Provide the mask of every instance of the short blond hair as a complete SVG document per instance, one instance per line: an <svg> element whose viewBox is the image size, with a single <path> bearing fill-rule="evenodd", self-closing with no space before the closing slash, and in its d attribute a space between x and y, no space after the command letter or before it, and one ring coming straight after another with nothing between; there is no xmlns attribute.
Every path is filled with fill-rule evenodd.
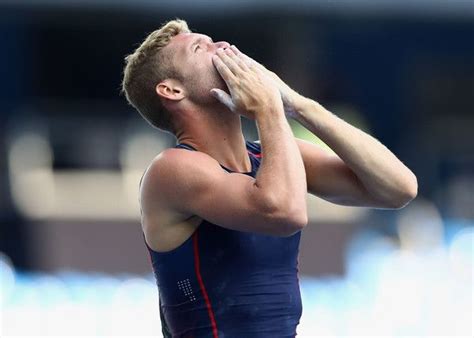
<svg viewBox="0 0 474 338"><path fill-rule="evenodd" d="M158 29L149 34L137 49L131 54L125 57L125 65L123 73L122 90L125 94L127 100L142 116L146 120L152 125L162 130L174 133L174 128L171 113L165 109L155 90L157 84L167 78L179 78L179 74L174 68L171 55L162 51L164 47L168 45L171 39L179 33L191 33L186 21L179 19L175 19L165 23Z"/></svg>

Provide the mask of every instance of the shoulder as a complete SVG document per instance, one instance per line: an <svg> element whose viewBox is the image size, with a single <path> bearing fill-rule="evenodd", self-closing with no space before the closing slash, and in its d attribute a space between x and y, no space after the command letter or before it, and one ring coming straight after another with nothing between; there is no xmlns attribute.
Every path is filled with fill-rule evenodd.
<svg viewBox="0 0 474 338"><path fill-rule="evenodd" d="M184 149L178 148L170 148L165 150L159 154L153 159L148 168L147 173L153 176L165 172L165 173L169 170L173 170L191 169L194 167L198 167L199 164L206 165L212 164L214 160L206 154L198 151L192 151Z"/></svg>
<svg viewBox="0 0 474 338"><path fill-rule="evenodd" d="M204 153L200 152L177 148L169 148L157 155L151 162L142 178L142 182L140 186L139 195L140 206L142 211L142 222L145 221L148 225L157 221L163 224L173 224L186 218L192 216L184 210L189 200L194 198L211 185L222 170L217 162L211 157Z"/></svg>
<svg viewBox="0 0 474 338"><path fill-rule="evenodd" d="M149 195L163 195L176 189L182 186L189 186L189 184L197 179L204 179L212 175L217 172L221 172L219 163L207 154L197 151L190 151L185 149L173 148L169 148L160 153L152 160L143 177L140 192L141 196L145 197Z"/></svg>

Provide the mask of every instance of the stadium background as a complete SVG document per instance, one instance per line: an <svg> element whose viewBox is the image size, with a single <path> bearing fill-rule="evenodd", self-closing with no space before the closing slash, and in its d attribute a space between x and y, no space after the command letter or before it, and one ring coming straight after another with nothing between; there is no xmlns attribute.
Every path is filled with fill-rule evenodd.
<svg viewBox="0 0 474 338"><path fill-rule="evenodd" d="M185 18L193 30L230 42L269 67L300 92L320 102L341 117L377 137L417 174L420 194L412 204L403 210L389 211L335 206L315 198L309 198L310 223L303 233L300 257L300 276L304 308L298 335L420 335L472 335L474 188L473 96L474 92L474 6L468 1L415 0L385 1L177 1L24 1L0 1L0 236L1 335L157 335L160 331L156 288L140 230L137 194L138 180L150 159L159 151L174 144L174 139L149 127L119 94L123 59L151 31L170 18ZM304 129L293 123L295 135L319 142ZM257 139L255 126L244 120L247 139Z"/></svg>

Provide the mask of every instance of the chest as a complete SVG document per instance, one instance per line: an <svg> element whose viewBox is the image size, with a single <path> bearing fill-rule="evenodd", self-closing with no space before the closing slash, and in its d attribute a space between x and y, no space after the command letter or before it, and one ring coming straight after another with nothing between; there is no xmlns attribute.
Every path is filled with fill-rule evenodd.
<svg viewBox="0 0 474 338"><path fill-rule="evenodd" d="M263 267L286 268L296 267L300 238L299 232L289 237L281 237L264 235L253 233L236 231L223 228L204 221L200 226L199 233L200 242L199 244L201 259L207 260L211 266L247 266L251 269L255 268L258 269Z"/></svg>

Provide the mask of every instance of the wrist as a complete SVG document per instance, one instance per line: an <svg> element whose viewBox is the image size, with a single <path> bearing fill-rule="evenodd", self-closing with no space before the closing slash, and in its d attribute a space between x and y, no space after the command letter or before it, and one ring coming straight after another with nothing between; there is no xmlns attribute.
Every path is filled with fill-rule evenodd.
<svg viewBox="0 0 474 338"><path fill-rule="evenodd" d="M260 107L259 109L255 111L255 117L257 121L260 120L265 120L269 119L272 120L276 120L281 117L281 118L286 119L285 116L285 112L283 106L283 104L280 99L280 101L273 102L269 102L265 105Z"/></svg>
<svg viewBox="0 0 474 338"><path fill-rule="evenodd" d="M300 101L295 113L294 120L295 120L304 127L306 128L319 137L322 137L321 132L325 133L325 130L332 128L333 114L317 102L308 98L304 98L304 99Z"/></svg>

